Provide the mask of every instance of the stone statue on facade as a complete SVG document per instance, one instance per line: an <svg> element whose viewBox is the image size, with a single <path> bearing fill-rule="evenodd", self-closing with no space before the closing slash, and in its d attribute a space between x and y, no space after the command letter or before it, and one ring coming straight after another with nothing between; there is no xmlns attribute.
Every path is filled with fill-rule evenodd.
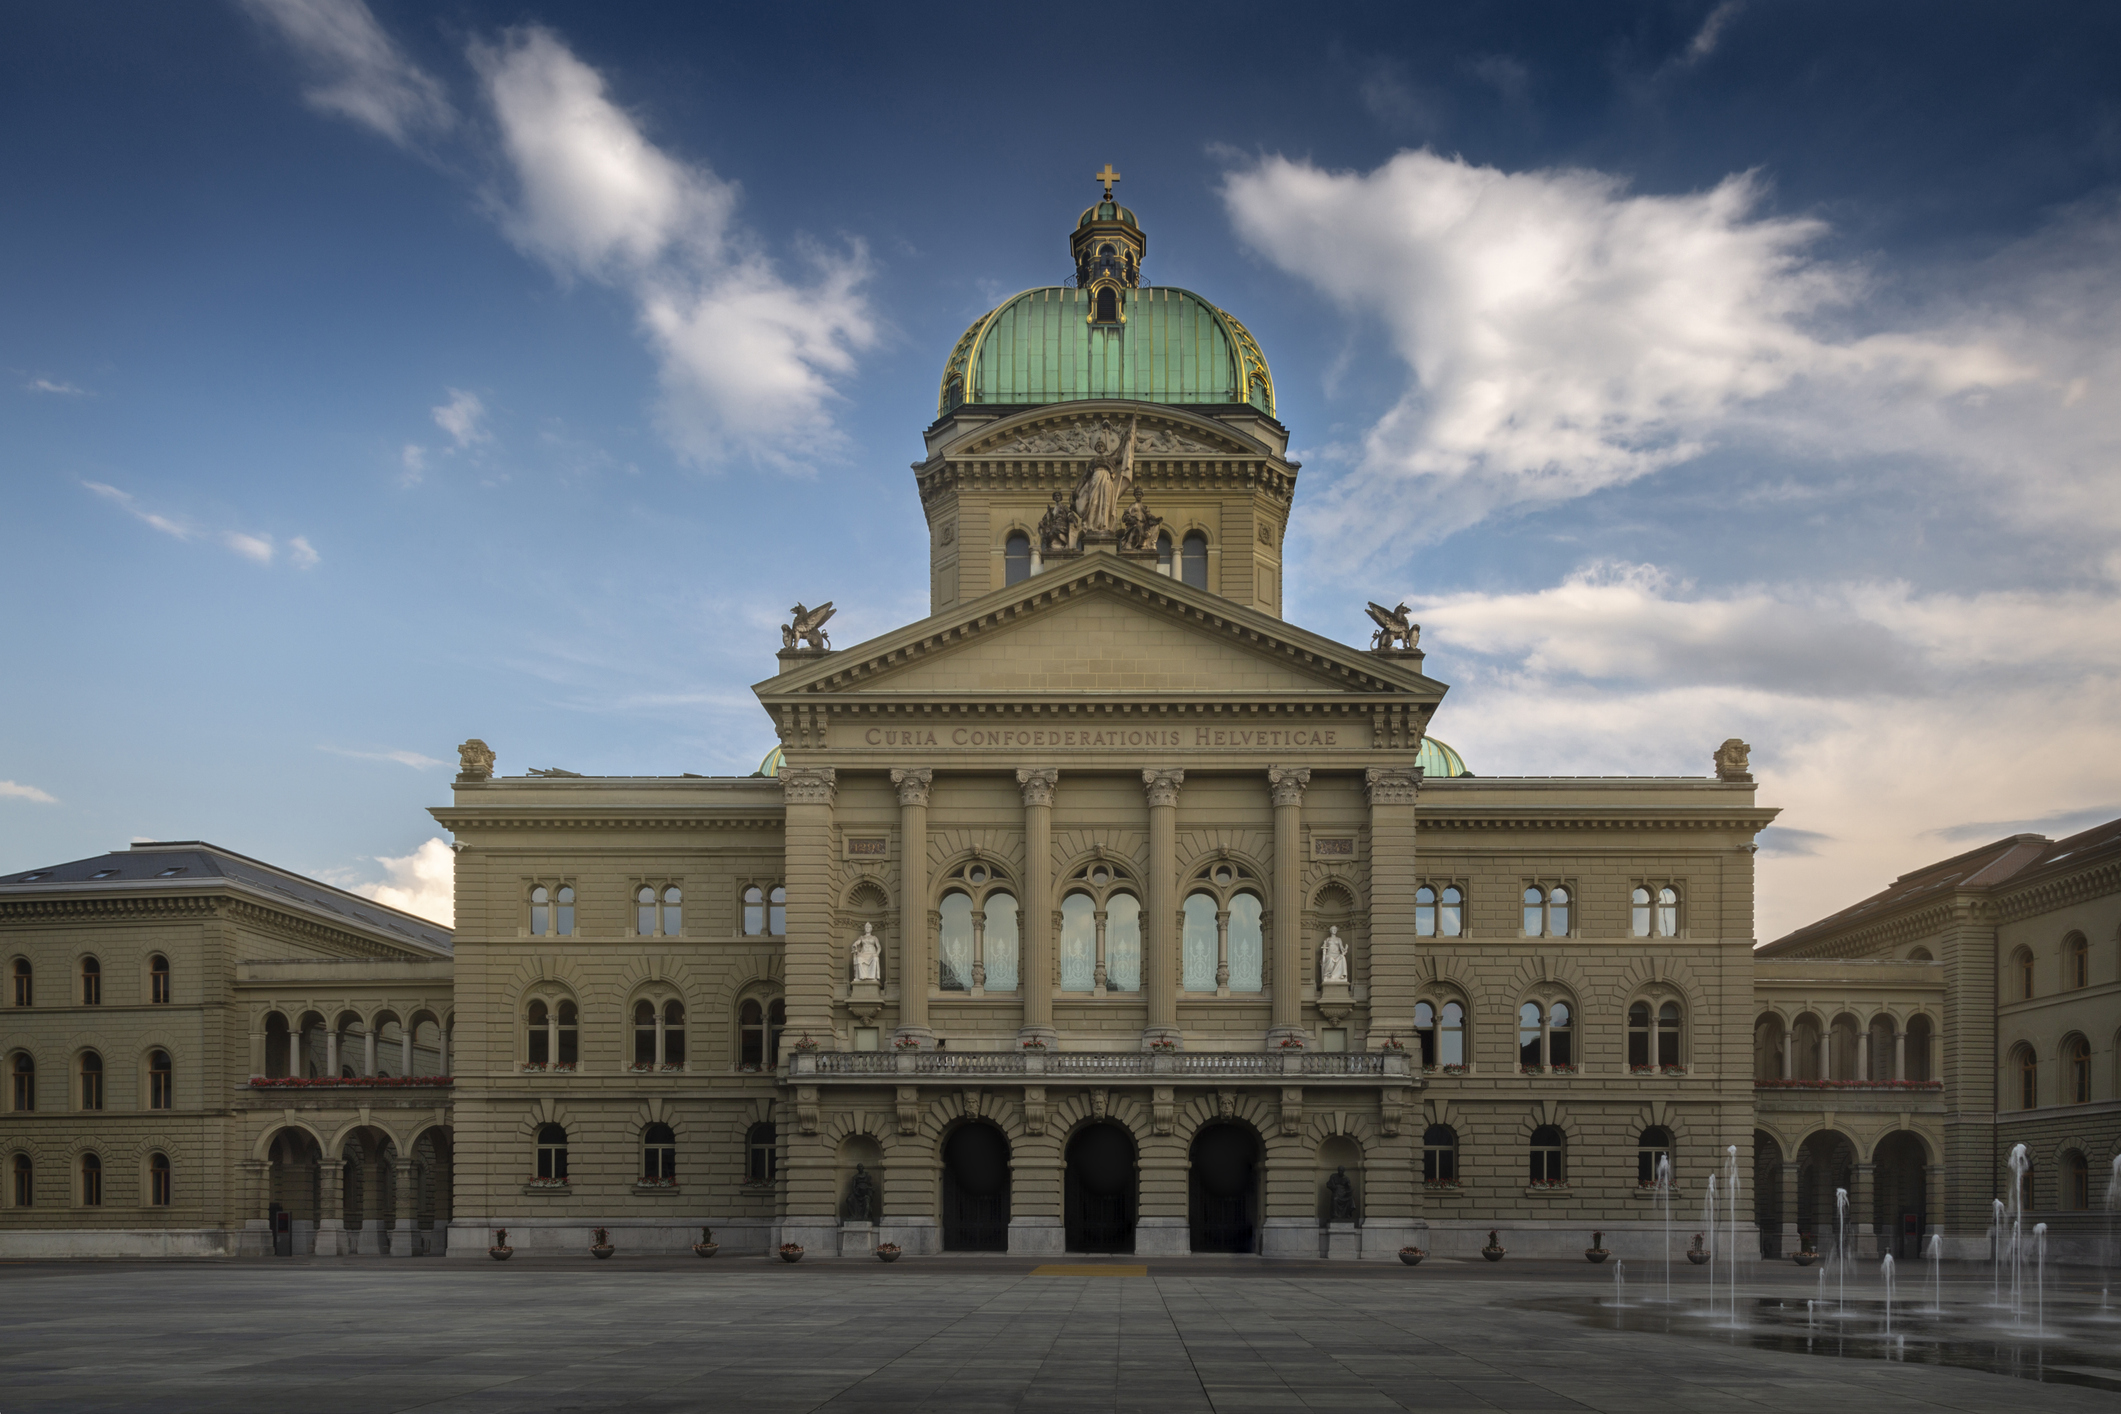
<svg viewBox="0 0 2121 1414"><path fill-rule="evenodd" d="M1119 546L1126 550L1142 550L1152 548L1158 531L1164 520L1148 510L1143 500L1141 489L1137 486L1133 491L1134 501L1121 516Z"/></svg>
<svg viewBox="0 0 2121 1414"><path fill-rule="evenodd" d="M491 778L496 758L494 753L483 740L474 738L466 741L459 747L460 759L460 780L482 780Z"/></svg>
<svg viewBox="0 0 2121 1414"><path fill-rule="evenodd" d="M1326 1180L1329 1208L1329 1219L1333 1222L1353 1222L1356 1218L1353 1185L1346 1176L1344 1167L1337 1167L1335 1173Z"/></svg>
<svg viewBox="0 0 2121 1414"><path fill-rule="evenodd" d="M823 625L835 614L834 603L828 601L815 609L807 609L800 601L791 609L792 623L782 626L785 650L794 650L800 647L812 650L830 650L829 636L823 631Z"/></svg>
<svg viewBox="0 0 2121 1414"><path fill-rule="evenodd" d="M850 1185L847 1199L843 1209L843 1219L852 1222L867 1222L871 1221L875 1192L875 1182L867 1173L864 1165L858 1164Z"/></svg>
<svg viewBox="0 0 2121 1414"><path fill-rule="evenodd" d="M880 941L873 935L873 924L864 922L862 935L855 940L852 947L853 980L875 982L880 981Z"/></svg>
<svg viewBox="0 0 2121 1414"><path fill-rule="evenodd" d="M1138 419L1131 419L1124 435L1117 432L1108 419L1102 421L1092 439L1090 465L1078 485L1073 502L1084 531L1109 534L1119 529L1120 507L1132 486Z"/></svg>
<svg viewBox="0 0 2121 1414"><path fill-rule="evenodd" d="M1418 646L1420 626L1411 622L1409 606L1403 601L1393 610L1373 602L1368 603L1366 612L1379 627L1372 641L1372 650L1390 650L1396 648L1412 650Z"/></svg>
<svg viewBox="0 0 2121 1414"><path fill-rule="evenodd" d="M1749 745L1740 739L1734 738L1725 741L1714 754L1714 764L1718 780L1746 782L1752 779L1749 769Z"/></svg>
<svg viewBox="0 0 2121 1414"><path fill-rule="evenodd" d="M1073 549L1079 541L1083 522L1074 505L1068 501L1064 492L1056 491L1038 527L1039 542L1042 552L1057 549Z"/></svg>
<svg viewBox="0 0 2121 1414"><path fill-rule="evenodd" d="M1347 942L1337 936L1337 925L1331 927L1320 948L1320 981L1324 983L1347 983L1349 979Z"/></svg>

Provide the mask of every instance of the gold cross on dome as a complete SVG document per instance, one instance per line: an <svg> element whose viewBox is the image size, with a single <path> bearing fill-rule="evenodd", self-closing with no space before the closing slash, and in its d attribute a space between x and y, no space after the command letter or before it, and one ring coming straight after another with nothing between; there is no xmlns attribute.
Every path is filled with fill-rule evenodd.
<svg viewBox="0 0 2121 1414"><path fill-rule="evenodd" d="M1112 196L1112 184L1121 179L1121 175L1114 170L1108 161L1101 172L1093 174L1093 180L1101 181L1104 186L1104 197L1109 200Z"/></svg>

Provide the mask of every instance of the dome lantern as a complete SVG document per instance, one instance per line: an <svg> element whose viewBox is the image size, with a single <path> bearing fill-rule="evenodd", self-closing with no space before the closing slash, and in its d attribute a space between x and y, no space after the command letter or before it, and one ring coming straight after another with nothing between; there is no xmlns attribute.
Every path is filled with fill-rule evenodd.
<svg viewBox="0 0 2121 1414"><path fill-rule="evenodd" d="M1069 241L1076 269L1076 287L1089 293L1085 317L1091 323L1117 324L1126 322L1126 291L1139 288L1141 266L1146 254L1146 239L1133 212L1113 199L1112 184L1121 178L1109 162L1092 179L1104 183L1103 199L1084 210Z"/></svg>

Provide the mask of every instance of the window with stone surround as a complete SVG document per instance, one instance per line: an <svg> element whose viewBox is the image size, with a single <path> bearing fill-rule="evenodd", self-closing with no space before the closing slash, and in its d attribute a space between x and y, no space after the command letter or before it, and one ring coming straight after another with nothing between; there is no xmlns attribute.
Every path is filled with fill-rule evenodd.
<svg viewBox="0 0 2121 1414"><path fill-rule="evenodd" d="M83 1206L102 1206L104 1193L102 1160L100 1156L92 1151L80 1155L79 1164L80 1201Z"/></svg>
<svg viewBox="0 0 2121 1414"><path fill-rule="evenodd" d="M78 1108L84 1111L101 1111L105 1106L105 1079L103 1061L99 1054L91 1050L82 1052L78 1061Z"/></svg>
<svg viewBox="0 0 2121 1414"><path fill-rule="evenodd" d="M81 993L81 1005L100 1005L102 1001L101 972L99 960L93 956L81 958L80 967Z"/></svg>
<svg viewBox="0 0 2121 1414"><path fill-rule="evenodd" d="M151 1004L167 1004L170 1000L170 965L165 954L152 954L149 960L149 1000Z"/></svg>
<svg viewBox="0 0 2121 1414"><path fill-rule="evenodd" d="M34 1206L34 1165L28 1154L17 1152L11 1158L11 1192L12 1206L25 1208Z"/></svg>
<svg viewBox="0 0 2121 1414"><path fill-rule="evenodd" d="M2073 932L2065 938L2063 948L2066 985L2074 990L2089 985L2089 945L2083 934Z"/></svg>
<svg viewBox="0 0 2121 1414"><path fill-rule="evenodd" d="M777 1173L777 1131L774 1123L763 1122L750 1125L746 1139L747 1157L745 1182L752 1185L768 1185L775 1181Z"/></svg>
<svg viewBox="0 0 2121 1414"><path fill-rule="evenodd" d="M675 937L682 935L682 888L674 883L646 883L635 887L634 894L636 935L644 937L662 936Z"/></svg>
<svg viewBox="0 0 2121 1414"><path fill-rule="evenodd" d="M1423 1181L1426 1186L1439 1187L1456 1187L1459 1181L1458 1156L1458 1142L1455 1130L1446 1125L1431 1125L1424 1130L1422 1151Z"/></svg>
<svg viewBox="0 0 2121 1414"><path fill-rule="evenodd" d="M19 1007L32 1006L34 997L32 964L25 958L15 958L12 965L12 1005Z"/></svg>
<svg viewBox="0 0 2121 1414"><path fill-rule="evenodd" d="M1631 892L1630 928L1633 937L1677 937L1680 931L1680 893L1675 885L1650 883L1636 885Z"/></svg>
<svg viewBox="0 0 2121 1414"><path fill-rule="evenodd" d="M1182 982L1184 990L1224 995L1264 991L1264 905L1258 891L1259 881L1252 869L1228 857L1216 856L1198 870L1182 908Z"/></svg>
<svg viewBox="0 0 2121 1414"><path fill-rule="evenodd" d="M1683 1009L1677 1000L1639 999L1628 1008L1628 1063L1631 1071L1639 1073L1679 1069L1683 1064L1681 1045L1683 1026Z"/></svg>
<svg viewBox="0 0 2121 1414"><path fill-rule="evenodd" d="M568 1179L568 1137L565 1127L557 1123L546 1123L539 1127L536 1138L535 1153L535 1177L548 1181L564 1181Z"/></svg>
<svg viewBox="0 0 2121 1414"><path fill-rule="evenodd" d="M644 1127L642 1138L642 1160L641 1177L644 1182L655 1184L674 1184L676 1177L675 1167L676 1145L674 1131L668 1124L654 1123Z"/></svg>
<svg viewBox="0 0 2121 1414"><path fill-rule="evenodd" d="M1416 888L1416 936L1458 937L1463 934L1465 892L1462 885L1447 883L1423 883Z"/></svg>
<svg viewBox="0 0 2121 1414"><path fill-rule="evenodd" d="M1564 937L1570 934L1573 891L1567 884L1528 884L1522 895L1523 912L1522 933L1529 937Z"/></svg>
<svg viewBox="0 0 2121 1414"><path fill-rule="evenodd" d="M173 1175L171 1163L167 1155L158 1151L150 1154L148 1162L148 1200L151 1207L169 1207L173 1201Z"/></svg>
<svg viewBox="0 0 2121 1414"><path fill-rule="evenodd" d="M2064 1041L2061 1051L2064 1060L2070 1103L2088 1103L2091 1099L2092 1079L2091 1049L2088 1041L2082 1036L2072 1036Z"/></svg>
<svg viewBox="0 0 2121 1414"><path fill-rule="evenodd" d="M1124 867L1100 856L1077 868L1064 886L1059 955L1062 990L1098 994L1139 992L1141 984L1141 912L1137 885Z"/></svg>
<svg viewBox="0 0 2121 1414"><path fill-rule="evenodd" d="M1181 543L1180 564L1180 578L1185 584L1204 589L1208 587L1208 542L1206 534L1198 529L1186 532Z"/></svg>
<svg viewBox="0 0 2121 1414"><path fill-rule="evenodd" d="M739 1046L738 1069L748 1072L761 1072L775 1068L778 1062L778 1053L786 1020L785 1003L781 997L746 997L739 1005Z"/></svg>
<svg viewBox="0 0 2121 1414"><path fill-rule="evenodd" d="M23 1052L17 1052L10 1059L10 1103L13 1110L19 1112L33 1112L36 1108L35 1063L31 1056Z"/></svg>
<svg viewBox="0 0 2121 1414"><path fill-rule="evenodd" d="M1560 1186L1565 1183L1565 1136L1559 1126L1541 1125L1532 1132L1529 1150L1529 1179L1533 1186Z"/></svg>
<svg viewBox="0 0 2121 1414"><path fill-rule="evenodd" d="M1004 547L1005 587L1022 583L1030 577L1031 567L1031 538L1024 530L1014 530L1006 537Z"/></svg>
<svg viewBox="0 0 2121 1414"><path fill-rule="evenodd" d="M1670 1162L1673 1140L1669 1129L1662 1126L1648 1126L1643 1129L1637 1141L1637 1180L1639 1188L1654 1188L1662 1182L1669 1184Z"/></svg>
<svg viewBox="0 0 2121 1414"><path fill-rule="evenodd" d="M763 882L744 885L741 890L741 926L744 936L784 936L786 927L786 890L783 884Z"/></svg>
<svg viewBox="0 0 2121 1414"><path fill-rule="evenodd" d="M532 936L573 936L576 928L576 891L570 883L535 884L529 891L529 912L528 933Z"/></svg>
<svg viewBox="0 0 2121 1414"><path fill-rule="evenodd" d="M150 1052L148 1060L148 1087L149 1109L166 1110L173 1108L173 1064L171 1056L166 1050L157 1049Z"/></svg>
<svg viewBox="0 0 2121 1414"><path fill-rule="evenodd" d="M2020 946L2011 956L2011 970L2018 1000L2031 1000L2035 994L2035 976L2033 955L2029 949Z"/></svg>
<svg viewBox="0 0 2121 1414"><path fill-rule="evenodd" d="M2063 1154L2061 1166L2062 1208L2075 1211L2087 1211L2091 1205L2089 1165L2085 1155L2080 1151L2072 1150Z"/></svg>
<svg viewBox="0 0 2121 1414"><path fill-rule="evenodd" d="M2037 1059L2031 1047L2021 1043L2010 1052L2010 1067L2016 1074L2016 1093L2019 1109L2035 1109L2038 1104L2038 1073Z"/></svg>
<svg viewBox="0 0 2121 1414"><path fill-rule="evenodd" d="M525 1066L530 1069L553 1069L574 1070L578 1064L579 1019L577 1005L572 999L539 995L528 1002L525 1014L526 1035Z"/></svg>
<svg viewBox="0 0 2121 1414"><path fill-rule="evenodd" d="M1441 1067L1462 1069L1467 1065L1468 1046L1465 1022L1466 1010L1461 1001L1445 998L1418 1000L1414 1023L1424 1069Z"/></svg>
<svg viewBox="0 0 2121 1414"><path fill-rule="evenodd" d="M1568 1072L1576 1069L1573 1054L1573 1010L1568 999L1530 999L1521 1004L1518 1014L1519 1069L1526 1074L1551 1070Z"/></svg>

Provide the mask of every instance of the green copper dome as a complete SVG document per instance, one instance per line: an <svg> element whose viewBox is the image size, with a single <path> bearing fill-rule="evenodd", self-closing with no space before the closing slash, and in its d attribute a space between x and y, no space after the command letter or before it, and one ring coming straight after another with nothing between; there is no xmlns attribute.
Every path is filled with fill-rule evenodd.
<svg viewBox="0 0 2121 1414"><path fill-rule="evenodd" d="M953 348L941 381L938 416L966 405L1030 406L1094 399L1127 399L1170 404L1250 405L1272 417L1276 412L1271 374L1257 342L1239 321L1194 293L1172 286L1114 290L1118 319L1095 322L1097 290L1056 286L1026 290L973 323Z"/></svg>
<svg viewBox="0 0 2121 1414"><path fill-rule="evenodd" d="M777 745L766 754L754 776L769 777L778 777L784 761L783 747Z"/></svg>
<svg viewBox="0 0 2121 1414"><path fill-rule="evenodd" d="M1472 774L1467 768L1462 756L1447 744L1433 737L1424 736L1416 761L1428 779L1468 776Z"/></svg>
<svg viewBox="0 0 2121 1414"><path fill-rule="evenodd" d="M1086 228L1098 222L1116 221L1130 227L1140 228L1134 213L1129 208L1107 199L1085 209L1078 221L1078 229Z"/></svg>

